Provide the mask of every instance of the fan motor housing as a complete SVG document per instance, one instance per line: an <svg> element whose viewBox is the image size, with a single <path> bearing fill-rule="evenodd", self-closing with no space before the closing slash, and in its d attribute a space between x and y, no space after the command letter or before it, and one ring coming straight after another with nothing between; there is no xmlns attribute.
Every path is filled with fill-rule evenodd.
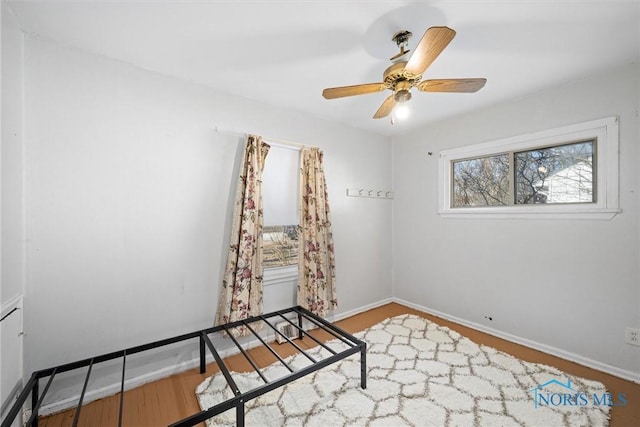
<svg viewBox="0 0 640 427"><path fill-rule="evenodd" d="M422 80L422 75L406 72L405 67L408 61L403 61L390 65L385 71L383 75L383 82L388 89L395 91L399 83L403 82L402 86L406 86L400 89L409 89L417 85Z"/></svg>

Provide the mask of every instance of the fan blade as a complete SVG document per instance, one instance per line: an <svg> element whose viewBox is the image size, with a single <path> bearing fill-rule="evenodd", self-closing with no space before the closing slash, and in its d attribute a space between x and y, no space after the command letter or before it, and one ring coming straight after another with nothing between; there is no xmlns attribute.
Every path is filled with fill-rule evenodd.
<svg viewBox="0 0 640 427"><path fill-rule="evenodd" d="M331 88L327 88L323 90L322 94L324 98L328 99L332 99L351 96L373 93L382 91L386 89L386 86L382 83L367 83L369 84L364 84Z"/></svg>
<svg viewBox="0 0 640 427"><path fill-rule="evenodd" d="M386 98L377 111L374 115L373 118L377 119L385 117L389 115L395 106L396 102L394 98L394 94L393 94Z"/></svg>
<svg viewBox="0 0 640 427"><path fill-rule="evenodd" d="M417 86L420 91L431 92L448 92L471 93L476 92L485 86L486 80L485 78L465 78L461 79L432 79L423 81Z"/></svg>
<svg viewBox="0 0 640 427"><path fill-rule="evenodd" d="M430 27L424 34L422 38L416 47L413 54L405 67L406 71L413 74L423 74L424 72L439 55L455 36L456 32L448 27Z"/></svg>

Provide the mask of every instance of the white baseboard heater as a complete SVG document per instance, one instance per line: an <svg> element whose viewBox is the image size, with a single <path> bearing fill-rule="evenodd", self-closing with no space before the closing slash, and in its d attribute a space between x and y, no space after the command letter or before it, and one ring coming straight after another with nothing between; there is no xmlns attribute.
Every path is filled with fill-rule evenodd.
<svg viewBox="0 0 640 427"><path fill-rule="evenodd" d="M280 334L276 334L276 339L279 344L287 343L287 339L283 337L285 336L291 340L298 339L299 335L299 331L293 324L286 322L281 322L277 324L276 323L276 327L279 333Z"/></svg>

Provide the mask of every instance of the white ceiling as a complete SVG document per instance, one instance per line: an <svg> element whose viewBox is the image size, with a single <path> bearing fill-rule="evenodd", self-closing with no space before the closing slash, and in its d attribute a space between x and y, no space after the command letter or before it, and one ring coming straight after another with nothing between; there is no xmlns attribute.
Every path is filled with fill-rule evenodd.
<svg viewBox="0 0 640 427"><path fill-rule="evenodd" d="M426 123L487 106L511 98L521 97L544 88L557 86L614 67L638 61L640 49L640 1L447 1L425 2L389 1L128 1L77 1L9 1L10 8L25 31L161 73L200 83L222 91L319 116L385 135L402 133ZM409 46L414 46L428 27L447 25L457 31L457 36L424 74L424 78L486 77L488 81L482 90L474 94L413 93L410 118L391 126L389 119L373 120L372 116L389 92L326 101L321 95L322 88L381 81L382 73L398 49L390 39L397 30L407 29L414 33Z"/></svg>

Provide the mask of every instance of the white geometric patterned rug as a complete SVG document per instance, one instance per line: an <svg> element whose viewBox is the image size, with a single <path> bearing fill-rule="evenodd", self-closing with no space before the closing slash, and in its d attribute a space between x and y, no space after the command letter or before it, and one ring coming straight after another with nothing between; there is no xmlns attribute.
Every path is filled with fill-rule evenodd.
<svg viewBox="0 0 640 427"><path fill-rule="evenodd" d="M359 353L246 403L245 420L247 426L539 426L608 426L609 408L605 403L606 390L602 383L568 375L552 367L523 361L487 346L479 345L454 331L414 315L401 315L384 321L355 335L367 343L367 389L360 389ZM199 385L196 392L201 408L206 409L233 396L222 374L216 374ZM233 373L234 379L243 392L263 384L262 380L253 373ZM235 425L235 410L230 410L208 421L208 426ZM268 379L276 379L288 372L279 362L261 370ZM286 359L295 367L307 366L309 360L298 354ZM326 356L328 352L320 347L310 350L309 354ZM330 342L337 347L345 344Z"/></svg>

